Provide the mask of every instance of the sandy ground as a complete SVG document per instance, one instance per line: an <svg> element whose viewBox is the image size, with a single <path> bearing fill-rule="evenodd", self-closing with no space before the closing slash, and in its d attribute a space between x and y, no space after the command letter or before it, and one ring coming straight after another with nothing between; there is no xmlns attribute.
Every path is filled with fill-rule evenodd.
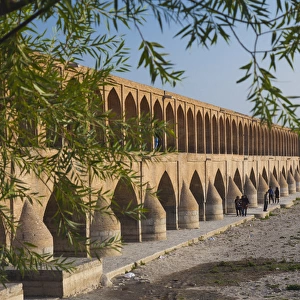
<svg viewBox="0 0 300 300"><path fill-rule="evenodd" d="M156 260L138 267L127 274L113 278L111 287L100 287L93 291L70 298L75 300L96 300L103 299L108 300L177 299L201 300L260 299L300 299L300 200L295 205L288 209L274 210L268 218L262 220L256 219L245 223L237 227L233 227L221 234L195 244L167 253Z"/></svg>

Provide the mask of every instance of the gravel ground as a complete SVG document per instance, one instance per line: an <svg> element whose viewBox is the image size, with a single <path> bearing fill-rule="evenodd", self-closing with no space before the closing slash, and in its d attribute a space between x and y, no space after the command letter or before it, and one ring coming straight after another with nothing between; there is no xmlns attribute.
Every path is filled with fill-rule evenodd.
<svg viewBox="0 0 300 300"><path fill-rule="evenodd" d="M236 227L231 228L225 232L193 245L175 250L145 265L138 266L132 272L113 278L111 287L101 287L91 292L68 298L72 300L97 300L101 299L110 300L166 299L197 300L264 299L300 299L300 202L296 201L294 206L288 209L282 209L274 210L267 219L255 219Z"/></svg>

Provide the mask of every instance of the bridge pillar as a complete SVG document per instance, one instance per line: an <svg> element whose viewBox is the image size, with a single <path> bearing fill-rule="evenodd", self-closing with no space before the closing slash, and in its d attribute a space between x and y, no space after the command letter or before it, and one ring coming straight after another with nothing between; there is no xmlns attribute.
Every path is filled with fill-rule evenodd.
<svg viewBox="0 0 300 300"><path fill-rule="evenodd" d="M298 171L296 169L294 176L296 184L296 192L300 192L300 175Z"/></svg>
<svg viewBox="0 0 300 300"><path fill-rule="evenodd" d="M206 202L206 220L208 221L217 220L221 220L224 218L223 213L222 203L222 199L214 185L212 184L210 180L209 180L207 193Z"/></svg>
<svg viewBox="0 0 300 300"><path fill-rule="evenodd" d="M289 195L288 186L287 182L282 173L283 172L280 172L279 181L280 191L280 195L281 197L285 197Z"/></svg>
<svg viewBox="0 0 300 300"><path fill-rule="evenodd" d="M235 201L234 201L238 195L239 197L243 194L233 180L231 176L230 176L228 181L228 185L227 202L227 213L229 214L234 213L236 212L235 205Z"/></svg>
<svg viewBox="0 0 300 300"><path fill-rule="evenodd" d="M267 183L261 174L259 174L259 180L257 192L257 199L258 205L263 205L264 203L264 196L267 191L268 191L269 187Z"/></svg>
<svg viewBox="0 0 300 300"><path fill-rule="evenodd" d="M92 243L91 248L91 255L94 256L99 255L99 257L116 256L121 255L120 247L121 230L121 226L119 221L112 210L104 198L100 197L98 198L97 205L99 209L95 211L90 227L90 238ZM112 243L106 247L99 249L100 244L104 244L109 241L110 239Z"/></svg>
<svg viewBox="0 0 300 300"><path fill-rule="evenodd" d="M16 248L23 248L23 243L29 243L37 247L30 249L39 254L46 254L53 255L53 238L49 230L35 210L31 203L27 200L25 200L22 211L19 221L19 227L17 228L15 238L12 243L12 246Z"/></svg>
<svg viewBox="0 0 300 300"><path fill-rule="evenodd" d="M141 221L142 231L142 241L146 241L165 240L166 238L166 213L158 198L154 196L151 192L149 184L148 185L146 191L144 202L144 207L147 211L145 213L146 219L143 218Z"/></svg>
<svg viewBox="0 0 300 300"><path fill-rule="evenodd" d="M296 183L294 178L291 172L289 170L287 176L288 190L289 194L292 194L296 193Z"/></svg>
<svg viewBox="0 0 300 300"><path fill-rule="evenodd" d="M249 177L246 175L244 188L245 194L249 200L250 204L249 203L249 207L257 207L258 205L257 195L257 191L255 187Z"/></svg>
<svg viewBox="0 0 300 300"><path fill-rule="evenodd" d="M180 197L180 201L178 209L179 209L178 216L178 222L179 228L184 229L192 229L199 228L199 206L191 191L187 187L187 186L184 180L183 182Z"/></svg>
<svg viewBox="0 0 300 300"><path fill-rule="evenodd" d="M273 174L274 173L270 172L269 181L269 185L274 191L275 189L275 188L280 186L279 182L277 180Z"/></svg>

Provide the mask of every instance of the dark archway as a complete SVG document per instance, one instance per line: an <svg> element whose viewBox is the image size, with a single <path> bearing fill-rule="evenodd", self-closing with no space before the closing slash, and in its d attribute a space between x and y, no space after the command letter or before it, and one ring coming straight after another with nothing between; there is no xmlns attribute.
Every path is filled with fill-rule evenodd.
<svg viewBox="0 0 300 300"><path fill-rule="evenodd" d="M167 139L166 143L167 149L171 149L172 150L176 149L175 130L175 118L173 109L170 103L167 105L166 112L166 120L168 129L172 132L165 138ZM173 132L173 136L172 134Z"/></svg>
<svg viewBox="0 0 300 300"><path fill-rule="evenodd" d="M255 188L257 188L256 179L256 177L253 169L252 167L250 174L250 179L253 184Z"/></svg>
<svg viewBox="0 0 300 300"><path fill-rule="evenodd" d="M265 167L264 166L262 173L262 176L268 185L269 182L268 177Z"/></svg>
<svg viewBox="0 0 300 300"><path fill-rule="evenodd" d="M204 144L205 146L204 129L202 116L200 112L198 112L197 115L197 149L197 153L205 153L205 149Z"/></svg>
<svg viewBox="0 0 300 300"><path fill-rule="evenodd" d="M68 219L79 224L80 224L76 233L84 240L86 236L86 218L82 214L75 212L69 204L68 196L71 197L71 193L65 194L62 189L59 183L54 185L53 190L46 207L43 218L44 223L50 232L53 238L53 252L54 256L77 257L84 257L88 254L85 250L81 249L77 251L71 246L68 238L68 232L59 232L59 223L64 221L60 217L60 215L56 213L62 209L69 212L72 212L72 216L68 216Z"/></svg>
<svg viewBox="0 0 300 300"><path fill-rule="evenodd" d="M218 124L215 115L214 115L212 119L212 134L213 148L213 152L214 154L218 154L220 152L219 145L219 133Z"/></svg>
<svg viewBox="0 0 300 300"><path fill-rule="evenodd" d="M195 124L193 114L191 109L189 109L187 114L188 130L188 152L190 153L194 153L196 152L195 141Z"/></svg>
<svg viewBox="0 0 300 300"><path fill-rule="evenodd" d="M207 154L211 154L212 153L211 136L211 128L210 119L208 113L206 113L205 116L205 136L206 152Z"/></svg>
<svg viewBox="0 0 300 300"><path fill-rule="evenodd" d="M131 184L127 182L123 179L120 179L115 189L113 197L112 209L116 216L120 222L121 226L121 236L124 242L140 242L139 226L138 221L125 212L129 209L130 210L138 205L136 195Z"/></svg>
<svg viewBox="0 0 300 300"><path fill-rule="evenodd" d="M121 127L120 122L122 119L122 115L121 103L119 98L114 88L110 91L110 92L107 98L108 105L108 109L110 112L109 124L112 131L112 133L110 137L110 141L111 145L118 142L121 143L123 142L122 132L122 128Z"/></svg>
<svg viewBox="0 0 300 300"><path fill-rule="evenodd" d="M125 101L125 120L131 130L128 132L137 132L138 124L137 111L134 99L131 93L129 93L126 98ZM132 135L127 135L128 131L127 129L125 133L125 138L126 144L131 147L131 149L136 151L139 150L138 145L139 145L138 141L136 141L134 136Z"/></svg>
<svg viewBox="0 0 300 300"><path fill-rule="evenodd" d="M179 106L177 112L177 120L178 124L177 128L178 136L178 151L181 152L186 152L186 132L185 119L183 110L181 106Z"/></svg>
<svg viewBox="0 0 300 300"><path fill-rule="evenodd" d="M238 169L236 169L233 179L233 180L241 192L242 194L243 192L243 186L240 173Z"/></svg>
<svg viewBox="0 0 300 300"><path fill-rule="evenodd" d="M282 173L285 179L287 179L286 174L285 167L282 168Z"/></svg>
<svg viewBox="0 0 300 300"><path fill-rule="evenodd" d="M140 116L142 123L146 123L146 126L144 126L145 130L143 131L142 129L141 133L141 137L144 143L146 152L147 151L150 151L152 146L152 141L153 137L152 136L147 129L151 121L150 107L148 102L145 96L144 96L141 101L140 106Z"/></svg>
<svg viewBox="0 0 300 300"><path fill-rule="evenodd" d="M199 219L200 221L204 221L205 219L205 205L204 201L205 197L204 198L204 193L201 181L197 171L195 171L192 177L190 185L190 189L199 206Z"/></svg>
<svg viewBox="0 0 300 300"><path fill-rule="evenodd" d="M278 177L277 172L275 166L274 166L273 170L273 174L276 180L278 181L279 178Z"/></svg>
<svg viewBox="0 0 300 300"><path fill-rule="evenodd" d="M164 172L163 176L162 177L158 186L157 194L158 198L166 212L166 226L167 230L170 230L177 229L177 218L176 199L174 189L170 178L167 172Z"/></svg>
<svg viewBox="0 0 300 300"><path fill-rule="evenodd" d="M226 195L226 191L224 182L223 177L220 170L218 168L218 170L215 177L214 184L214 185L217 190L219 194L222 199L222 203L223 211L224 213L226 209L226 201L225 203Z"/></svg>

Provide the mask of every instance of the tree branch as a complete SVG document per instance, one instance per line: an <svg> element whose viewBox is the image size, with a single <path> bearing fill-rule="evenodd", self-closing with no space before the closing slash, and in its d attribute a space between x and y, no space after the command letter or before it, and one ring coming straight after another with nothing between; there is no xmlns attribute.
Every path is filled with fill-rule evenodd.
<svg viewBox="0 0 300 300"><path fill-rule="evenodd" d="M13 0L0 0L0 16L3 16L16 10L20 9L29 4L33 3L36 0L19 0L21 1Z"/></svg>
<svg viewBox="0 0 300 300"><path fill-rule="evenodd" d="M33 14L27 19L23 22L17 26L12 30L6 34L1 38L0 39L0 44L2 43L12 36L22 28L28 24L36 18L48 10L53 6L61 0L53 0L48 3L48 4L37 11ZM32 3L35 0L31 0ZM1 0L0 0L0 4L1 4ZM31 1L27 1L28 3ZM5 1L7 0L3 0Z"/></svg>

